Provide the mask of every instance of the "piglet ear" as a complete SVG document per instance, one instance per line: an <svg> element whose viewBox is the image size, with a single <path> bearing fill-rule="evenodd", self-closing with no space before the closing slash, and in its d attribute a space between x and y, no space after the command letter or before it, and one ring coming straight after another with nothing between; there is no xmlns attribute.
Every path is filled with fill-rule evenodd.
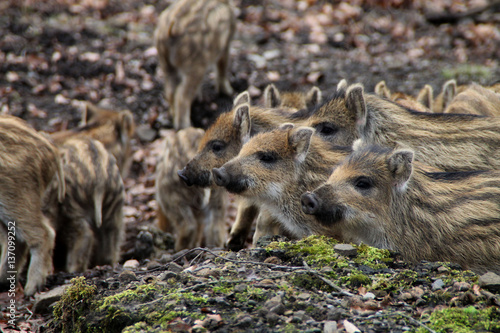
<svg viewBox="0 0 500 333"><path fill-rule="evenodd" d="M403 150L396 150L388 159L387 163L392 176L394 181L395 186L398 191L404 191L406 188L412 174L413 166L414 152L411 150L401 149Z"/></svg>
<svg viewBox="0 0 500 333"><path fill-rule="evenodd" d="M296 129L291 129L289 133L288 140L290 147L294 150L296 154L295 159L298 163L302 163L305 159L307 155L310 144L311 138L314 132L314 129L309 127L299 127Z"/></svg>
<svg viewBox="0 0 500 333"><path fill-rule="evenodd" d="M233 126L239 129L241 142L243 143L247 142L250 138L251 123L249 113L249 104L245 103L246 104L239 105L236 110L233 120Z"/></svg>
<svg viewBox="0 0 500 333"><path fill-rule="evenodd" d="M99 112L99 108L97 107L93 104L89 102L84 102L84 107L82 113L82 118L80 123L81 127L86 125L90 122L97 116Z"/></svg>
<svg viewBox="0 0 500 333"><path fill-rule="evenodd" d="M338 92L343 91L345 92L348 86L348 84L346 80L347 79L343 79L340 81L339 82L336 87L336 91Z"/></svg>
<svg viewBox="0 0 500 333"><path fill-rule="evenodd" d="M354 118L355 116L357 128L361 136L365 136L367 134L365 132L368 126L367 121L367 109L365 100L364 95L364 87L360 84L355 84L348 87L346 94L345 104L347 109Z"/></svg>
<svg viewBox="0 0 500 333"><path fill-rule="evenodd" d="M387 86L385 81L383 80L376 84L374 91L376 95L389 99L391 98L391 93Z"/></svg>
<svg viewBox="0 0 500 333"><path fill-rule="evenodd" d="M311 108L320 105L322 101L322 93L320 89L318 87L314 86L309 91L306 96L306 106L307 108Z"/></svg>
<svg viewBox="0 0 500 333"><path fill-rule="evenodd" d="M236 107L240 105L245 103L250 104L251 99L248 91L243 91L243 92L236 96L233 102L233 107Z"/></svg>
<svg viewBox="0 0 500 333"><path fill-rule="evenodd" d="M418 102L423 105L427 108L431 110L432 110L434 97L433 96L433 89L431 85L426 84L420 91L417 97L417 102Z"/></svg>
<svg viewBox="0 0 500 333"><path fill-rule="evenodd" d="M293 128L294 128L295 125L292 123L285 123L281 124L278 128L281 130L287 130Z"/></svg>
<svg viewBox="0 0 500 333"><path fill-rule="evenodd" d="M455 97L457 88L457 84L456 80L452 79L446 82L443 86L443 91L442 89L443 97L443 111L444 111L454 97Z"/></svg>
<svg viewBox="0 0 500 333"><path fill-rule="evenodd" d="M264 106L267 108L276 108L280 106L281 104L281 96L279 91L274 84L269 84L266 88L264 92Z"/></svg>

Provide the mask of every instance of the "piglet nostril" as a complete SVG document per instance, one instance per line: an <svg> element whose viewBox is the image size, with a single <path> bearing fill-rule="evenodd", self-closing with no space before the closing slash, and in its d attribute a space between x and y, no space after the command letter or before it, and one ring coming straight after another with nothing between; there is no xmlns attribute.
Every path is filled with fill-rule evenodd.
<svg viewBox="0 0 500 333"><path fill-rule="evenodd" d="M229 182L229 176L225 169L226 168L220 167L222 168L214 168L212 171L215 183L219 186L226 186Z"/></svg>
<svg viewBox="0 0 500 333"><path fill-rule="evenodd" d="M314 213L318 210L319 204L319 203L316 197L313 193L309 192L305 193L301 196L301 203L303 212L307 214L316 214Z"/></svg>
<svg viewBox="0 0 500 333"><path fill-rule="evenodd" d="M177 173L181 180L188 186L192 186L193 184L186 175L186 168L181 169L183 170L178 170Z"/></svg>

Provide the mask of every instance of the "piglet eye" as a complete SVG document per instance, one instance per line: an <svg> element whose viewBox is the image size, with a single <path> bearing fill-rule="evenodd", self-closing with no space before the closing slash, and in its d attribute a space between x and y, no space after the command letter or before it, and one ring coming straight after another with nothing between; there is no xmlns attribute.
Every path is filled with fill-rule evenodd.
<svg viewBox="0 0 500 333"><path fill-rule="evenodd" d="M354 186L359 190L368 190L372 188L373 187L373 183L371 179L367 177L363 176L359 177L354 181Z"/></svg>
<svg viewBox="0 0 500 333"><path fill-rule="evenodd" d="M225 143L224 143L220 141L215 141L211 143L211 150L214 152L218 152L222 151L225 147Z"/></svg>
<svg viewBox="0 0 500 333"><path fill-rule="evenodd" d="M322 135L333 135L338 132L338 128L332 124L326 123L320 123L322 124L318 124L315 129Z"/></svg>
<svg viewBox="0 0 500 333"><path fill-rule="evenodd" d="M261 162L269 164L271 163L275 163L278 159L277 155L275 153L271 152L261 152L259 153L258 154L258 158Z"/></svg>

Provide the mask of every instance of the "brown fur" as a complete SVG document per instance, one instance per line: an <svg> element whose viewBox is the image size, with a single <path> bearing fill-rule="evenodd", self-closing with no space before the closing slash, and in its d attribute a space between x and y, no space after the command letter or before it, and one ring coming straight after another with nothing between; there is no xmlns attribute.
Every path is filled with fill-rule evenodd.
<svg viewBox="0 0 500 333"><path fill-rule="evenodd" d="M200 142L197 154L187 164L181 172L186 182L190 185L195 185L205 187L214 185L211 172L213 168L219 167L234 157L237 156L244 142L257 133L267 131L277 127L282 123L294 121L299 124L304 118L293 118L290 113L281 109L267 109L248 105L250 98L248 92L243 92L235 98L233 110L227 113L221 114L215 122L206 132ZM238 250L243 247L253 221L259 215L259 208L243 200L239 202L237 217L230 233L227 244L230 249ZM257 227L270 230L263 217ZM257 229L254 244L258 240L258 236L266 234ZM276 224L273 220L269 224Z"/></svg>
<svg viewBox="0 0 500 333"><path fill-rule="evenodd" d="M184 165L196 154L197 147L204 133L203 129L197 129L190 127L169 135L165 139L165 147L160 161L157 166L156 191L156 197L158 205L158 225L161 230L174 234L176 239L175 250L189 249L202 246L213 247L223 247L227 233L225 223L225 212L227 208L227 195L224 190L217 188L186 187L176 173Z"/></svg>
<svg viewBox="0 0 500 333"><path fill-rule="evenodd" d="M471 84L469 87L458 94L453 98L443 113L474 114L488 116L500 116L500 94L496 93L492 90L481 86L477 84Z"/></svg>
<svg viewBox="0 0 500 333"><path fill-rule="evenodd" d="M307 190L312 190L327 179L331 172L332 168L349 154L351 148L343 147L334 147L330 144L313 135L314 129L305 127L294 128L292 124L285 124L282 128L268 132L258 134L245 144L237 157L226 163L221 167L213 170L214 178L217 184L224 187L229 191L242 196L257 206L262 207L272 216L295 238L301 238L309 235L313 232L305 221L312 218L302 212L300 205L300 195Z"/></svg>
<svg viewBox="0 0 500 333"><path fill-rule="evenodd" d="M61 201L65 194L64 173L57 148L44 136L39 134L22 120L11 116L0 116L0 211L1 245L2 253L0 267L0 284L7 285L7 277L11 276L10 271L15 271L20 275L29 255L30 259L27 274L27 281L24 289L25 295L29 296L33 294L44 285L47 275L52 272L52 254L54 246L55 232L48 219L42 212L43 202L48 186L54 180L56 185L55 198ZM14 253L9 252L7 236L15 236ZM10 267L9 262L13 256L15 260L15 267Z"/></svg>
<svg viewBox="0 0 500 333"><path fill-rule="evenodd" d="M269 84L264 91L264 107L269 108L280 108L292 111L291 112L306 108L310 108L321 105L322 100L322 95L321 90L317 87L313 87L306 93L297 91L295 92L280 92L274 84Z"/></svg>
<svg viewBox="0 0 500 333"><path fill-rule="evenodd" d="M87 102L85 110L82 116L81 126L65 131L53 133L51 135L55 143L60 145L70 138L91 138L100 141L105 147L114 157L123 177L126 177L132 161L132 156L131 139L134 135L135 131L135 125L132 113L128 110L117 111L104 109L95 106Z"/></svg>
<svg viewBox="0 0 500 333"><path fill-rule="evenodd" d="M500 169L500 157L497 150L500 145L500 118L469 115L440 114L413 112L393 102L381 98L375 95L365 94L360 84L349 86L346 90L340 90L337 95L312 113L307 122L308 126L315 128L324 139L338 145L350 145L358 138L362 138L367 142L392 147L399 144L414 149L416 153L416 160L421 161L425 164L444 171L456 171Z"/></svg>
<svg viewBox="0 0 500 333"><path fill-rule="evenodd" d="M351 241L399 251L405 259L413 262L421 260L454 262L480 273L488 271L500 272L500 171L445 173L429 173L421 169L413 159L414 155L413 151L404 149L394 150L373 146L365 147L360 145L350 157L336 167L326 183L310 193L306 193L302 198L304 210L318 218L309 227L319 233L327 235L340 232Z"/></svg>
<svg viewBox="0 0 500 333"><path fill-rule="evenodd" d="M97 265L115 265L119 259L121 241L124 233L123 218L124 188L121 176L114 157L109 153L99 141L87 138L69 138L59 148L64 165L64 172L67 191L64 200L60 203L55 199L53 194L47 196L44 212L50 219L56 232L56 250L54 254L55 267L70 272L84 271L88 268Z"/></svg>
<svg viewBox="0 0 500 333"><path fill-rule="evenodd" d="M175 129L190 127L190 114L191 104L197 93L204 76L210 66L216 63L217 75L217 91L230 95L234 93L227 77L227 71L229 60L229 47L235 31L235 18L228 0L178 0L163 11L158 20L158 25L155 32L155 41L158 52L159 62L165 76L165 95L170 107Z"/></svg>
<svg viewBox="0 0 500 333"><path fill-rule="evenodd" d="M391 92L384 81L380 81L375 87L375 93L381 97L394 101L403 106L410 109L421 112L432 112L433 98L433 90L430 85L426 85L421 89L416 98L412 96L399 92Z"/></svg>

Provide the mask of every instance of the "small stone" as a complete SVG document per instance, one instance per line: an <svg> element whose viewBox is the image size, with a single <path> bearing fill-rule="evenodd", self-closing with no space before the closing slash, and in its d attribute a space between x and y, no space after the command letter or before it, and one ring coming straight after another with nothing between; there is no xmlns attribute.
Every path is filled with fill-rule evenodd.
<svg viewBox="0 0 500 333"><path fill-rule="evenodd" d="M267 314L266 315L266 319L270 326L275 326L278 322L280 320L280 316L277 313L271 312Z"/></svg>
<svg viewBox="0 0 500 333"><path fill-rule="evenodd" d="M138 279L136 275L133 271L127 270L125 270L119 274L118 279L123 283L128 283L132 281L137 281Z"/></svg>
<svg viewBox="0 0 500 333"><path fill-rule="evenodd" d="M35 294L35 300L33 308L33 312L41 314L43 313L47 313L52 311L52 306L51 306L54 302L59 301L62 296L69 285L62 285L43 293L39 293Z"/></svg>
<svg viewBox="0 0 500 333"><path fill-rule="evenodd" d="M171 254L167 253L163 253L160 258L159 261L162 264L167 264L167 263L172 261L173 257Z"/></svg>
<svg viewBox="0 0 500 333"><path fill-rule="evenodd" d="M471 285L469 283L465 282L455 282L453 285L453 290L458 291L466 291L470 289Z"/></svg>
<svg viewBox="0 0 500 333"><path fill-rule="evenodd" d="M283 315L285 313L286 309L284 305L285 304L279 304L269 309L270 312L279 315Z"/></svg>
<svg viewBox="0 0 500 333"><path fill-rule="evenodd" d="M267 263L279 265L282 263L282 260L279 258L275 256L271 256L273 257L270 257L266 259L265 259L264 263Z"/></svg>
<svg viewBox="0 0 500 333"><path fill-rule="evenodd" d="M343 256L356 256L357 254L357 249L353 246L349 244L338 244L334 246L334 251Z"/></svg>
<svg viewBox="0 0 500 333"><path fill-rule="evenodd" d="M236 325L237 326L242 328L246 328L251 326L253 322L253 320L251 316L247 315L243 315L242 317L237 320Z"/></svg>
<svg viewBox="0 0 500 333"><path fill-rule="evenodd" d="M442 280L443 279L439 279L435 280L432 284L432 290L437 290L442 289L445 284L444 283Z"/></svg>
<svg viewBox="0 0 500 333"><path fill-rule="evenodd" d="M183 271L183 267L178 264L174 262L172 262L168 265L168 269L166 270L171 271L177 273L181 273L179 272Z"/></svg>
<svg viewBox="0 0 500 333"><path fill-rule="evenodd" d="M441 267L437 268L437 271L440 273L445 273L449 271L449 268L445 266L439 266Z"/></svg>
<svg viewBox="0 0 500 333"><path fill-rule="evenodd" d="M500 291L500 276L492 272L488 272L479 277L479 286L492 292L496 292Z"/></svg>
<svg viewBox="0 0 500 333"><path fill-rule="evenodd" d="M245 292L247 289L247 285L245 284L237 284L234 289L235 292Z"/></svg>
<svg viewBox="0 0 500 333"><path fill-rule="evenodd" d="M414 287L411 291L412 296L416 299L420 298L424 293L424 290L422 288L418 287Z"/></svg>
<svg viewBox="0 0 500 333"><path fill-rule="evenodd" d="M309 293L301 293L296 297L299 299L304 301L308 300L311 296Z"/></svg>
<svg viewBox="0 0 500 333"><path fill-rule="evenodd" d="M231 260L235 260L237 259L237 255L236 253L231 251L232 252L228 252L225 256L226 259Z"/></svg>
<svg viewBox="0 0 500 333"><path fill-rule="evenodd" d="M413 298L412 294L409 292L404 292L400 294L399 298L403 301L408 302L406 301L411 301Z"/></svg>
<svg viewBox="0 0 500 333"><path fill-rule="evenodd" d="M340 320L341 319L343 314L345 311L341 308L336 307L336 308L329 309L327 313L327 320L336 322Z"/></svg>
<svg viewBox="0 0 500 333"><path fill-rule="evenodd" d="M158 277L158 279L161 281L166 281L172 278L175 279L177 279L178 275L177 273L170 271L168 271L161 273Z"/></svg>
<svg viewBox="0 0 500 333"><path fill-rule="evenodd" d="M158 137L158 131L152 128L148 125L141 125L136 128L136 133L139 138L142 142L151 142Z"/></svg>
<svg viewBox="0 0 500 333"><path fill-rule="evenodd" d="M134 259L129 259L131 260L127 260L123 265L123 268L126 269L135 269L139 267L140 265L139 261Z"/></svg>
<svg viewBox="0 0 500 333"><path fill-rule="evenodd" d="M288 310L286 311L285 311L284 315L287 316L287 317L292 315L293 313L293 311L292 310Z"/></svg>
<svg viewBox="0 0 500 333"><path fill-rule="evenodd" d="M154 260L152 261L150 261L146 266L147 269L150 270L151 270L162 267L162 265L158 262Z"/></svg>
<svg viewBox="0 0 500 333"><path fill-rule="evenodd" d="M367 293L364 295L363 294L362 300L364 301L371 300L375 299L376 296L374 296L376 295L370 292L369 292Z"/></svg>
<svg viewBox="0 0 500 333"><path fill-rule="evenodd" d="M337 333L338 331L337 326L337 322L335 321L326 321L323 328L323 333Z"/></svg>
<svg viewBox="0 0 500 333"><path fill-rule="evenodd" d="M282 304L282 297L278 295L271 298L264 303L264 307L269 309L276 306L280 304Z"/></svg>

